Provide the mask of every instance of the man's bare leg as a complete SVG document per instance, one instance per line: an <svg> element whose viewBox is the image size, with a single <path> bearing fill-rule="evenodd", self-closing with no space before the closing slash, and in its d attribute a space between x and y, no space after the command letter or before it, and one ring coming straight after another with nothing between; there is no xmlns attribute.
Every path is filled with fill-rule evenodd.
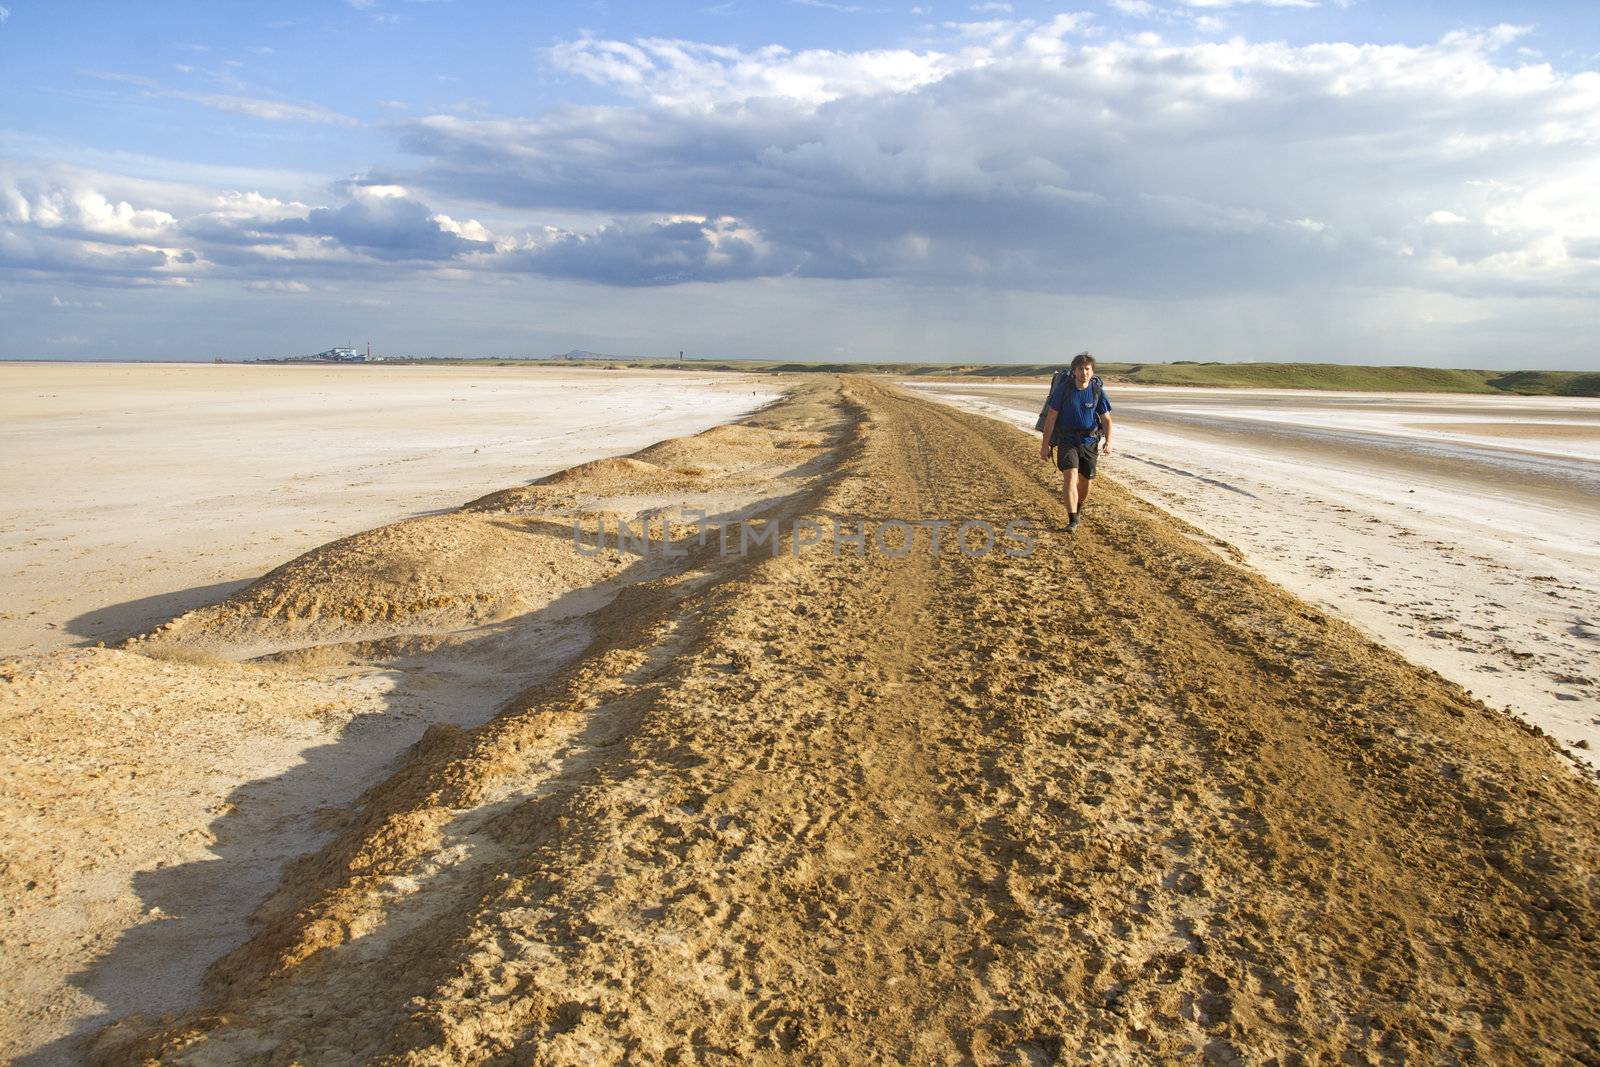
<svg viewBox="0 0 1600 1067"><path fill-rule="evenodd" d="M1081 510L1086 501L1092 484L1091 480L1078 474L1076 480L1076 506L1070 509L1074 511Z"/></svg>
<svg viewBox="0 0 1600 1067"><path fill-rule="evenodd" d="M1076 468L1067 468L1063 473L1063 499L1068 508L1069 516L1076 513L1080 508L1079 481Z"/></svg>

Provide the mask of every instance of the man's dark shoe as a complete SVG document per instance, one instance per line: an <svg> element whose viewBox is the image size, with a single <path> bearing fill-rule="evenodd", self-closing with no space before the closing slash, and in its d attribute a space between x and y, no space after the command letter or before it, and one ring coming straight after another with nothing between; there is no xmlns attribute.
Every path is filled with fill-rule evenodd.
<svg viewBox="0 0 1600 1067"><path fill-rule="evenodd" d="M1069 532L1075 531L1079 525L1081 520L1081 513L1072 513L1069 518L1068 527Z"/></svg>

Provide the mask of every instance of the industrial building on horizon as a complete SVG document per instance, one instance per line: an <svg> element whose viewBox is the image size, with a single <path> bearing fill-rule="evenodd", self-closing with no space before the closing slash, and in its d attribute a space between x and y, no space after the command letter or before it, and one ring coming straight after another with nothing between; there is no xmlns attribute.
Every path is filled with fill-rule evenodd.
<svg viewBox="0 0 1600 1067"><path fill-rule="evenodd" d="M287 357L284 362L385 362L385 356L373 356L371 343L369 341L364 352L353 347L336 347L310 356Z"/></svg>

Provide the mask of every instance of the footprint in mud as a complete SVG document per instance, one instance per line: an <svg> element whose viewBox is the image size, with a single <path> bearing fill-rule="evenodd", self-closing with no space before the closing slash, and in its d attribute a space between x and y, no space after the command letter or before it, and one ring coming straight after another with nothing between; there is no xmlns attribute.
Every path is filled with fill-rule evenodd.
<svg viewBox="0 0 1600 1067"><path fill-rule="evenodd" d="M1220 1025L1228 1020L1232 1014L1233 1005L1228 982L1216 973L1208 973L1201 982L1201 994L1193 1000L1193 1020L1204 1027Z"/></svg>
<svg viewBox="0 0 1600 1067"><path fill-rule="evenodd" d="M1200 875L1186 866L1181 865L1168 872L1163 878L1162 883L1164 888L1187 896L1202 894L1203 888L1203 880Z"/></svg>

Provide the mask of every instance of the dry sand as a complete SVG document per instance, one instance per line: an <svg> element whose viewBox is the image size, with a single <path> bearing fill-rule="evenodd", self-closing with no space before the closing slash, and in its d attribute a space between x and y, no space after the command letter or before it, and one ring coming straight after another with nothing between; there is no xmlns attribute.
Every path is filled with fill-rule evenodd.
<svg viewBox="0 0 1600 1067"><path fill-rule="evenodd" d="M1231 561L1211 537L1106 483L1088 528L1069 538L1032 440L1017 431L861 379L800 384L796 397L751 419L322 546L126 648L19 657L4 666L5 946L5 1052L26 1062L316 1063L873 1062L1591 1062L1600 1046L1600 817L1595 792L1544 738ZM905 557L810 549L725 557L683 522L688 509L825 522L1036 517L1048 523L1031 558L965 553L920 531ZM569 519L651 514L685 554L576 553ZM362 725L394 717L437 724L387 766L375 767ZM342 723L304 764L276 771L272 754ZM265 871L303 847L264 902ZM348 798L302 810L332 783ZM255 780L228 786L255 759Z"/></svg>
<svg viewBox="0 0 1600 1067"><path fill-rule="evenodd" d="M1213 535L1273 582L1355 624L1383 643L1557 737L1573 759L1600 769L1600 401L1585 399L1402 395L1110 386L1118 426L1108 476ZM1006 386L941 385L929 391L950 402L1031 430L1042 394L1041 384Z"/></svg>
<svg viewBox="0 0 1600 1067"><path fill-rule="evenodd" d="M722 423L771 399L771 381L739 375L612 371L585 368L156 364L0 364L0 647L0 651L37 651L115 640L227 595L281 561L335 538L420 513L455 507L465 500L578 463Z"/></svg>

